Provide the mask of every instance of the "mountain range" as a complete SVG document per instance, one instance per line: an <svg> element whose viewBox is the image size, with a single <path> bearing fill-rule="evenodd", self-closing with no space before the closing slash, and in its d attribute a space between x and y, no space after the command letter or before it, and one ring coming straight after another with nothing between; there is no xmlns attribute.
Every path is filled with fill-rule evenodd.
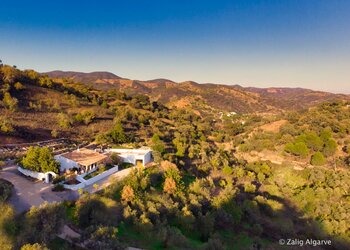
<svg viewBox="0 0 350 250"><path fill-rule="evenodd" d="M152 100L156 100L169 105L178 106L191 106L195 104L214 108L220 110L240 113L263 112L279 112L284 110L309 108L321 102L336 100L350 100L350 95L338 94L301 88L266 88L244 87L237 85L230 85L207 83L198 83L193 81L177 82L166 79L156 79L144 81L140 80L134 80L121 77L109 72L94 72L88 73L69 71L52 71L43 73L52 78L58 79L64 78L85 84L97 89L107 91L113 89L120 90L132 95L141 94L148 95Z"/></svg>

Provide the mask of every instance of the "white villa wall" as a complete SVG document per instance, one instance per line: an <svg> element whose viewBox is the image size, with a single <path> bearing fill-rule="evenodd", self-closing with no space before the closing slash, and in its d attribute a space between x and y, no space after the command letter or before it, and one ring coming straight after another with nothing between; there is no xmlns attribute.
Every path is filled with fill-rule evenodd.
<svg viewBox="0 0 350 250"><path fill-rule="evenodd" d="M143 163L143 165L145 165L152 161L152 151L148 151L144 156Z"/></svg>
<svg viewBox="0 0 350 250"><path fill-rule="evenodd" d="M110 175L115 173L118 172L119 167L116 164L116 166L108 170L104 171L104 172L93 177L89 179L85 180L84 178L87 174L88 173L81 174L83 175L79 175L75 178L81 183L73 185L63 184L64 188L76 191L77 190L93 184L98 181L107 177Z"/></svg>
<svg viewBox="0 0 350 250"><path fill-rule="evenodd" d="M60 163L60 171L63 172L67 170L71 169L75 167L78 167L78 163L75 162L62 156L63 155L57 155L53 157Z"/></svg>
<svg viewBox="0 0 350 250"><path fill-rule="evenodd" d="M40 180L45 180L46 183L48 183L50 182L49 178L49 174L51 174L53 178L57 176L56 175L54 172L45 172L47 173L37 172L31 171L18 166L17 170L23 174L24 175Z"/></svg>
<svg viewBox="0 0 350 250"><path fill-rule="evenodd" d="M110 175L116 172L118 172L119 167L117 166L116 166L112 168L107 170L102 173L95 176L91 178L86 180L84 179L85 186L86 185L90 185L100 180L105 178Z"/></svg>
<svg viewBox="0 0 350 250"><path fill-rule="evenodd" d="M123 162L128 163L130 163L134 165L136 164L136 159L135 155L125 154L122 153L118 155L122 158Z"/></svg>
<svg viewBox="0 0 350 250"><path fill-rule="evenodd" d="M63 185L65 189L69 189L75 191L76 191L81 188L84 188L85 186L85 184L83 183L78 183L80 184L71 185L67 184L63 184Z"/></svg>

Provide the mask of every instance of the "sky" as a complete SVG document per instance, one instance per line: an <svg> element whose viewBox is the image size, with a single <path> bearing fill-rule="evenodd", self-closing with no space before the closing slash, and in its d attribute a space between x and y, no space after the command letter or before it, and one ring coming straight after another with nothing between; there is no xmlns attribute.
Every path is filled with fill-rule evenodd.
<svg viewBox="0 0 350 250"><path fill-rule="evenodd" d="M0 6L0 58L5 64L15 65L22 69L32 69L42 72L54 70L67 70L88 72L95 71L109 71L126 78L142 80L165 78L177 81L191 80L203 83L238 84L243 86L266 87L301 87L340 93L350 93L350 1L344 0L236 0L180 0L86 1L43 1L3 0Z"/></svg>

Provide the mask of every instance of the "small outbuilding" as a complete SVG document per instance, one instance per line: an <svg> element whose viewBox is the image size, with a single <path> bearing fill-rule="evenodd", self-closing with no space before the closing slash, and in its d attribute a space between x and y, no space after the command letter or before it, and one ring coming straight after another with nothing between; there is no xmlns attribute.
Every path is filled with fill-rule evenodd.
<svg viewBox="0 0 350 250"><path fill-rule="evenodd" d="M144 166L150 162L152 161L152 151L149 149L118 149L112 148L114 149L107 149L106 152L109 153L116 153L119 155L123 162L128 163L132 163L130 164L136 165L139 163Z"/></svg>

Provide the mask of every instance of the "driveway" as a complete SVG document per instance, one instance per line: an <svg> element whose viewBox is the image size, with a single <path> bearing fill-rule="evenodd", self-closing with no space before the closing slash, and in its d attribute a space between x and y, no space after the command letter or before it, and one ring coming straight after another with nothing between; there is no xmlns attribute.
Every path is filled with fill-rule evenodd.
<svg viewBox="0 0 350 250"><path fill-rule="evenodd" d="M14 191L9 201L13 206L17 214L28 210L33 206L38 206L45 202L53 203L51 202L60 202L66 200L73 200L78 198L77 192L71 191L58 192L54 192L50 189L52 189L53 185L44 183L40 181L34 181L22 175L17 171L17 170L15 165L4 167L0 173L0 177L9 181L14 185Z"/></svg>

